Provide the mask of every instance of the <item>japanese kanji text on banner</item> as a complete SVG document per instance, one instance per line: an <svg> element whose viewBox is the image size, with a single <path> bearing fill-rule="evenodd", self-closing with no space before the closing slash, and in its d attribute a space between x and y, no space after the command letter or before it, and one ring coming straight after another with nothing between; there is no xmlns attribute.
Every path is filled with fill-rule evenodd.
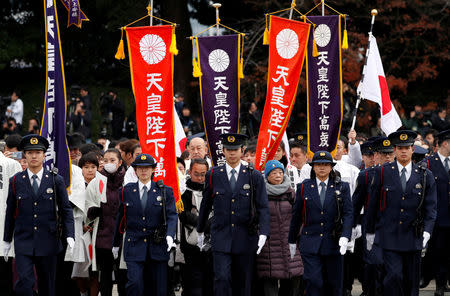
<svg viewBox="0 0 450 296"><path fill-rule="evenodd" d="M173 188L178 212L182 206L179 190L175 151L173 81L173 55L169 49L172 41L173 27L167 24L166 26L139 27L126 27L133 90L136 102L136 117L139 138L143 153L147 153L153 156L158 164L154 173L154 181L162 179L166 185Z"/></svg>
<svg viewBox="0 0 450 296"><path fill-rule="evenodd" d="M69 151L66 138L66 94L63 57L62 56L57 13L55 1L44 1L45 12L46 44L46 77L45 98L41 130L41 136L45 137L49 142L49 147L45 154L45 167L49 170L54 167L58 168L60 174L64 179L67 188L69 188L71 181L71 165Z"/></svg>
<svg viewBox="0 0 450 296"><path fill-rule="evenodd" d="M312 157L313 153L320 150L325 150L330 152L334 157L339 138L342 120L342 77L341 50L340 15L333 15L331 16L308 16L308 19L317 25L308 42L308 50L306 59L307 77L307 90L308 102L307 106L308 120L308 154ZM313 57L313 39L315 39L317 45L318 53L317 57Z"/></svg>
<svg viewBox="0 0 450 296"><path fill-rule="evenodd" d="M222 150L220 135L224 133L235 133L238 131L239 111L239 89L238 66L240 43L240 35L228 35L224 36L199 37L197 40L199 57L199 64L202 74L200 78L200 82L203 116L205 129L208 142L211 159L214 165L221 165L225 163L225 159Z"/></svg>
<svg viewBox="0 0 450 296"><path fill-rule="evenodd" d="M270 16L269 59L269 65L267 91L266 101L261 123L258 139L255 164L255 168L259 170L263 169L266 161L272 159L282 139L282 136L286 129L295 100L299 80L305 55L306 47L309 35L310 26L309 24L277 17L275 16Z"/></svg>

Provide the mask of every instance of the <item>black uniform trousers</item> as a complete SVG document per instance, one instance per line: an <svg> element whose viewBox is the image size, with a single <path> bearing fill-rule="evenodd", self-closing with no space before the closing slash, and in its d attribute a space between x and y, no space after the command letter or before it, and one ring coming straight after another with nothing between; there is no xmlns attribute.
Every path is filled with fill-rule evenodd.
<svg viewBox="0 0 450 296"><path fill-rule="evenodd" d="M383 282L384 294L386 296L419 296L420 274L421 251L400 252L383 249L383 258L386 274Z"/></svg>
<svg viewBox="0 0 450 296"><path fill-rule="evenodd" d="M0 294L5 296L9 296L13 295L12 283L12 264L13 258L9 258L9 259L6 263L3 257L1 257L0 260L0 290Z"/></svg>
<svg viewBox="0 0 450 296"><path fill-rule="evenodd" d="M184 252L185 264L183 270L184 279L183 280L183 290L190 296L208 296L213 295L213 284L214 278L213 274L212 253L210 252L192 253Z"/></svg>
<svg viewBox="0 0 450 296"><path fill-rule="evenodd" d="M301 253L301 255L304 267L304 273L303 278L305 282L305 295L310 296L342 296L343 280L343 256L339 254L337 255L323 255L317 254Z"/></svg>
<svg viewBox="0 0 450 296"><path fill-rule="evenodd" d="M449 263L448 252L450 248L450 228L435 227L430 243L430 247L432 254L433 269L436 280L436 284L437 288L446 286L447 278L449 274Z"/></svg>
<svg viewBox="0 0 450 296"><path fill-rule="evenodd" d="M305 291L305 295L310 296L342 296L342 287L344 268L344 256L340 255L326 255L302 253L303 266L305 271L303 278L306 284Z"/></svg>
<svg viewBox="0 0 450 296"><path fill-rule="evenodd" d="M162 296L167 296L167 261L159 261L149 259L141 262L137 261L126 261L128 281L126 285L127 296L139 296L143 295Z"/></svg>
<svg viewBox="0 0 450 296"><path fill-rule="evenodd" d="M214 296L251 296L252 276L254 268L255 255L253 253L249 254L235 254L219 252L213 252L214 272Z"/></svg>
<svg viewBox="0 0 450 296"><path fill-rule="evenodd" d="M51 296L55 296L56 266L57 260L57 256L31 256L16 254L15 258L16 262L18 276L18 280L15 286L15 292L17 296L33 296L33 287L35 283L35 277L33 267L35 265L38 281L38 287L39 295Z"/></svg>

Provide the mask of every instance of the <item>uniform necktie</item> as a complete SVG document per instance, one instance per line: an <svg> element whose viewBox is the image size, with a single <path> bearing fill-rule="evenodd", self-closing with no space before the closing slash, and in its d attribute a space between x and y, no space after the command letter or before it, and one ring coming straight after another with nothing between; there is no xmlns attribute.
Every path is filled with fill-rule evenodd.
<svg viewBox="0 0 450 296"><path fill-rule="evenodd" d="M405 192L406 188L406 168L403 168L401 171L401 177L400 175L401 184L403 192Z"/></svg>
<svg viewBox="0 0 450 296"><path fill-rule="evenodd" d="M447 157L444 162L444 167L447 172L448 172L450 168L449 165L449 158Z"/></svg>
<svg viewBox="0 0 450 296"><path fill-rule="evenodd" d="M236 184L236 176L235 178L236 171L237 170L233 169L231 171L230 186L232 190L233 191L234 191Z"/></svg>
<svg viewBox="0 0 450 296"><path fill-rule="evenodd" d="M326 184L323 182L320 183L321 188L320 195L320 200L322 207L323 205L325 200L326 190Z"/></svg>
<svg viewBox="0 0 450 296"><path fill-rule="evenodd" d="M37 195L39 187L37 183L37 179L38 177L37 175L33 175L32 178L33 179L32 186L34 193Z"/></svg>
<svg viewBox="0 0 450 296"><path fill-rule="evenodd" d="M143 210L145 210L148 198L148 191L147 186L144 186L143 189L143 194L141 200L142 211Z"/></svg>

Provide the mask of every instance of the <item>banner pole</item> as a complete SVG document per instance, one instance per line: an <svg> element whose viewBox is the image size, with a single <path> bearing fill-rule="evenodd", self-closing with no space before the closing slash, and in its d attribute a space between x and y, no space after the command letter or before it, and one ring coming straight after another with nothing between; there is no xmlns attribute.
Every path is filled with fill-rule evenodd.
<svg viewBox="0 0 450 296"><path fill-rule="evenodd" d="M149 5L150 9L149 14L150 12L150 16L149 25L152 26L153 26L153 0L150 0Z"/></svg>
<svg viewBox="0 0 450 296"><path fill-rule="evenodd" d="M291 21L293 14L293 9L295 6L295 0L292 0L290 12L289 18Z"/></svg>
<svg viewBox="0 0 450 296"><path fill-rule="evenodd" d="M354 129L354 128L356 121L357 112L361 99L359 92L357 95L358 97L355 108L353 118L351 129L351 130ZM370 29L369 36L372 35L373 27L375 19L375 18L378 13L376 9L372 9L371 12L371 14L372 16ZM364 66L365 67L367 63L367 59L369 54L370 44L370 40L366 51L366 56ZM364 79L364 68L363 71L362 78L360 83L363 83Z"/></svg>
<svg viewBox="0 0 450 296"><path fill-rule="evenodd" d="M322 16L326 15L325 14L325 0L322 0Z"/></svg>
<svg viewBox="0 0 450 296"><path fill-rule="evenodd" d="M216 36L219 36L219 24L220 20L219 15L219 9L221 6L221 4L219 3L215 3L212 5L216 10Z"/></svg>

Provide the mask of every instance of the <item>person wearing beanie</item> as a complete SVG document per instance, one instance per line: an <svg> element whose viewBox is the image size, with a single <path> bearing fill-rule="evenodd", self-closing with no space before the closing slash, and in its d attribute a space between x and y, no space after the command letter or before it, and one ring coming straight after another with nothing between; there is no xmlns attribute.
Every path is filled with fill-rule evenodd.
<svg viewBox="0 0 450 296"><path fill-rule="evenodd" d="M289 247L288 238L290 222L292 214L292 208L295 198L295 191L291 188L289 179L285 172L283 164L276 160L269 160L265 166L265 179L269 203L270 219L270 231L271 235L261 252L256 258L258 278L262 279L264 292L265 296L278 295L301 295L301 276L303 273L303 265L299 252L295 255L292 261L288 254Z"/></svg>

